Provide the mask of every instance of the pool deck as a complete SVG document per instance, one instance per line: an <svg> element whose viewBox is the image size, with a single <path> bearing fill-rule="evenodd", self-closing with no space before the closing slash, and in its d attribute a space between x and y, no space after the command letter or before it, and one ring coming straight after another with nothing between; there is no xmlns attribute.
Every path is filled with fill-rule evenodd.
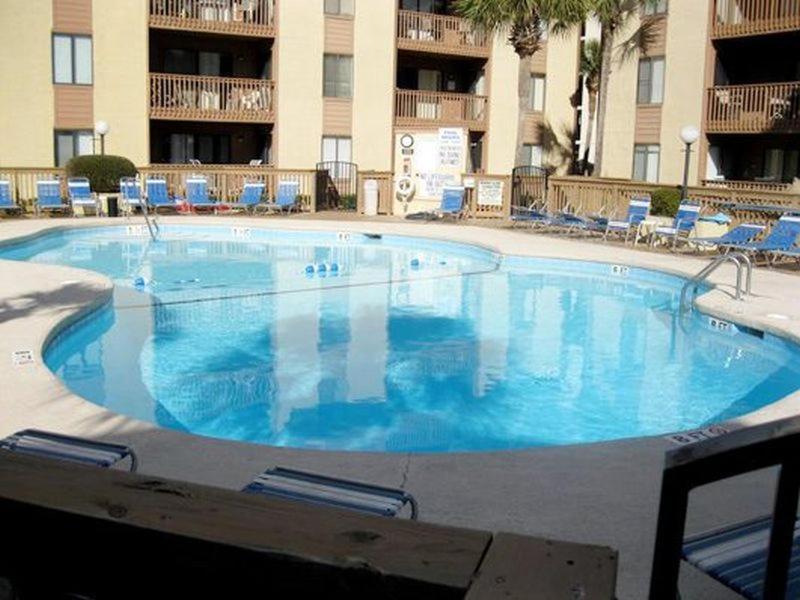
<svg viewBox="0 0 800 600"><path fill-rule="evenodd" d="M619 598L632 600L646 597L649 577L664 451L676 447L662 437L530 450L458 454L382 454L327 452L266 447L192 436L113 414L70 393L41 361L41 350L58 327L102 304L111 295L111 282L100 274L69 268L0 260L0 437L28 426L132 444L141 458L140 472L238 490L265 467L280 464L406 488L419 499L421 520L453 525L516 532L610 546L620 550ZM707 258L660 253L497 228L399 222L395 220L338 221L307 219L209 217L160 217L161 223L217 225L288 229L370 232L428 237L477 244L507 254L588 260L649 268L691 276L709 262ZM754 296L741 303L731 297L734 269L726 265L710 279L721 286L697 300L705 312L800 341L800 276L757 268L753 284ZM688 531L702 530L735 519L751 517L771 510L774 474L762 473L703 488L692 496ZM127 220L87 219L14 220L0 222L0 241L33 235L56 226L126 225ZM800 413L800 392L726 425L733 428ZM737 598L689 567L682 568L684 598ZM14 366L10 355L16 350L33 350L34 363Z"/></svg>

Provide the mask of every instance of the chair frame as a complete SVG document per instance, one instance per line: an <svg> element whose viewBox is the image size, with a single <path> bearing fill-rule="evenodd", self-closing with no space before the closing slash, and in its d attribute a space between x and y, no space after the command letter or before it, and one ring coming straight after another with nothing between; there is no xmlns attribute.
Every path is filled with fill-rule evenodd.
<svg viewBox="0 0 800 600"><path fill-rule="evenodd" d="M678 580L690 492L695 488L740 475L772 467L779 466L780 470L774 504L764 586L764 600L783 600L786 592L800 486L800 417L793 417L745 429L673 450L666 454L664 469L649 596L650 600L675 600L678 592Z"/></svg>

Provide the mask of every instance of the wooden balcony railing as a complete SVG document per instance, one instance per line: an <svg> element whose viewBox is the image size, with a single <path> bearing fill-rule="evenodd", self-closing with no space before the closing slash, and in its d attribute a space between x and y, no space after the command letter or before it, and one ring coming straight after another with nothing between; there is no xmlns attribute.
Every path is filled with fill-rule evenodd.
<svg viewBox="0 0 800 600"><path fill-rule="evenodd" d="M762 191L789 192L793 184L771 181L726 180L717 179L704 179L702 182L703 187L747 191Z"/></svg>
<svg viewBox="0 0 800 600"><path fill-rule="evenodd" d="M789 83L744 85L736 86L720 86L707 89L706 130L710 133L764 133L775 132L788 133L800 131L800 81Z"/></svg>
<svg viewBox="0 0 800 600"><path fill-rule="evenodd" d="M398 14L397 29L398 47L402 49L438 53L483 57L488 57L490 51L491 37L486 32L476 29L467 21L463 18L429 13L400 10Z"/></svg>
<svg viewBox="0 0 800 600"><path fill-rule="evenodd" d="M400 126L437 125L463 126L476 130L486 129L488 100L486 96L458 93L409 90L396 90L395 97L395 123Z"/></svg>
<svg viewBox="0 0 800 600"><path fill-rule="evenodd" d="M275 35L274 19L275 11L274 0L150 0L150 26L155 28L185 30L248 36L260 36L271 37Z"/></svg>
<svg viewBox="0 0 800 600"><path fill-rule="evenodd" d="M274 82L268 80L224 77L198 76L150 73L150 114L153 119L274 123L273 103L274 93Z"/></svg>
<svg viewBox="0 0 800 600"><path fill-rule="evenodd" d="M788 31L800 29L800 2L796 0L716 0L715 11L715 21L711 35L716 38L741 37Z"/></svg>

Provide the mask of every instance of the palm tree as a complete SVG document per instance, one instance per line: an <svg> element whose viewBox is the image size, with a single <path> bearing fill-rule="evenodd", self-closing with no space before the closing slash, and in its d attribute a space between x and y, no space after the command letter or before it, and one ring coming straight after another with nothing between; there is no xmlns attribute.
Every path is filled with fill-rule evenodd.
<svg viewBox="0 0 800 600"><path fill-rule="evenodd" d="M588 121L585 151L582 162L582 170L584 174L590 174L589 163L589 154L592 141L593 127L597 106L597 99L600 86L600 75L602 63L602 48L599 40L588 40L583 47L580 62L580 71L588 96Z"/></svg>
<svg viewBox="0 0 800 600"><path fill-rule="evenodd" d="M524 133L525 113L529 105L531 89L532 58L541 47L542 37L550 21L565 26L582 21L585 17L587 0L456 0L454 5L456 13L469 20L472 24L489 32L502 33L508 36L508 41L520 59L518 77L518 118L515 165L524 164Z"/></svg>

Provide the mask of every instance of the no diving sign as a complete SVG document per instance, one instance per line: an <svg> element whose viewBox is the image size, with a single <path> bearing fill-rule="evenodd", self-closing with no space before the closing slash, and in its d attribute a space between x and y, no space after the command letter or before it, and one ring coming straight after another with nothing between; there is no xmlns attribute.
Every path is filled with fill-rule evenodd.
<svg viewBox="0 0 800 600"><path fill-rule="evenodd" d="M12 367L20 367L32 364L35 362L33 352L32 350L19 350L12 352Z"/></svg>

